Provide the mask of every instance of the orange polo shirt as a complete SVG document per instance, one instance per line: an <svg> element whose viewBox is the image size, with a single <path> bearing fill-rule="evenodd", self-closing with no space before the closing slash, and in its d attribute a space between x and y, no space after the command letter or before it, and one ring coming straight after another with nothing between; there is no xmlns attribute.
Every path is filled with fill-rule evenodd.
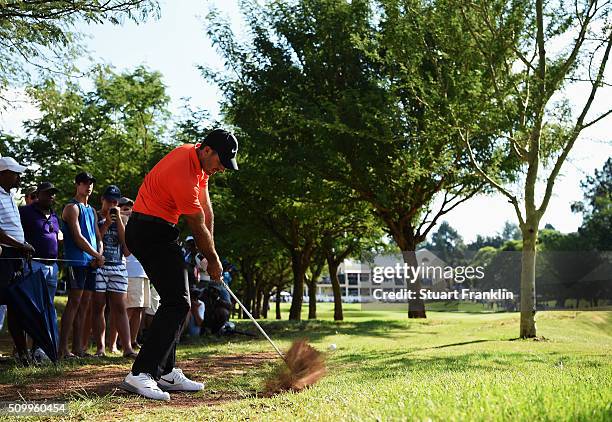
<svg viewBox="0 0 612 422"><path fill-rule="evenodd" d="M176 148L159 161L146 176L140 188L134 205L133 210L143 214L159 217L176 225L181 214L193 214L203 210L199 200L201 189L207 189L208 176L202 169L198 159L196 149L198 145L186 144Z"/></svg>

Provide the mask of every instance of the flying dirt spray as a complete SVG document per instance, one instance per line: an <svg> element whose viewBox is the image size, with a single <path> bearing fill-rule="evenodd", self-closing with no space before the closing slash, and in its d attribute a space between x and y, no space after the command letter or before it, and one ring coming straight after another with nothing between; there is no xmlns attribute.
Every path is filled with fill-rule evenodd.
<svg viewBox="0 0 612 422"><path fill-rule="evenodd" d="M270 343L281 358L285 364L275 370L275 375L266 382L266 388L269 393L279 392L288 390L297 391L315 383L326 374L326 369L324 355L306 343L305 339L294 341L285 355L280 350L254 318L223 280L219 280L232 297L264 336Z"/></svg>

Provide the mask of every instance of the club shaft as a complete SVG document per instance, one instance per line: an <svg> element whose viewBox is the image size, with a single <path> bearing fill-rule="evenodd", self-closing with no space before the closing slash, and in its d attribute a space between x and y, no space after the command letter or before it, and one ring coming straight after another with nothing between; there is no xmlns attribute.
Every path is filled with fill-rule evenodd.
<svg viewBox="0 0 612 422"><path fill-rule="evenodd" d="M263 329L251 314L237 297L223 280L219 280L221 284L222 284L232 297L239 305L245 314L246 314L259 330L262 334L269 342L273 347L280 357L285 361L285 357L280 350Z"/></svg>

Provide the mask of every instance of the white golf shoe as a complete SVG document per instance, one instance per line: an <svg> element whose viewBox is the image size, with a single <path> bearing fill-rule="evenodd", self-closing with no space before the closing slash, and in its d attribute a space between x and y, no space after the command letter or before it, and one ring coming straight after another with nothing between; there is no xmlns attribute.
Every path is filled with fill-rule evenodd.
<svg viewBox="0 0 612 422"><path fill-rule="evenodd" d="M171 396L166 392L162 391L149 373L141 373L138 375L134 375L130 372L120 386L123 389L130 392L135 393L150 399L169 401Z"/></svg>
<svg viewBox="0 0 612 422"><path fill-rule="evenodd" d="M169 373L161 376L157 383L162 390L167 391L184 391L195 392L200 391L204 388L204 384L190 380L184 375L181 369L175 368Z"/></svg>

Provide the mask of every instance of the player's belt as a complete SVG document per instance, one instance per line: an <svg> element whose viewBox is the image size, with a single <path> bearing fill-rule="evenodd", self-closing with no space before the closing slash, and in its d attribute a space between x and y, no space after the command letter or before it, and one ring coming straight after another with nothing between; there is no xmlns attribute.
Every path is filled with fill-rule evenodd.
<svg viewBox="0 0 612 422"><path fill-rule="evenodd" d="M141 221L158 223L168 225L172 227L176 227L174 226L176 225L162 218L145 214L144 214L137 212L133 212L130 216L130 220Z"/></svg>

